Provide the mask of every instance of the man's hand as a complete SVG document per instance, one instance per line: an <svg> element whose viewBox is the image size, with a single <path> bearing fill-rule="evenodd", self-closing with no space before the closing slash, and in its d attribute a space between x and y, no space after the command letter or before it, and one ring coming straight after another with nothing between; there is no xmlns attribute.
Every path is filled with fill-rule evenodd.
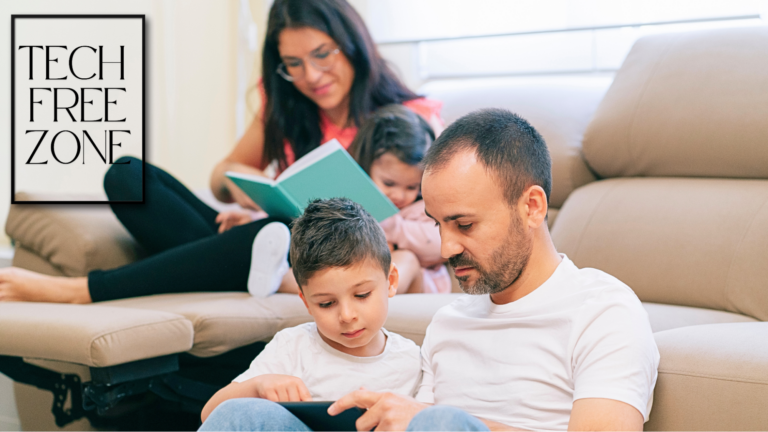
<svg viewBox="0 0 768 432"><path fill-rule="evenodd" d="M254 378L255 382L256 397L266 399L275 402L288 402L311 401L312 399L309 391L301 379L293 376L276 374L267 374Z"/></svg>
<svg viewBox="0 0 768 432"><path fill-rule="evenodd" d="M380 393L364 390L358 390L344 396L329 407L328 411L329 415L336 415L354 406L368 410L356 421L356 427L358 431L369 431L375 428L380 431L404 431L414 416L429 405L421 403L410 397L388 393Z"/></svg>
<svg viewBox="0 0 768 432"><path fill-rule="evenodd" d="M250 212L243 210L233 210L231 211L225 211L218 214L215 220L219 225L218 233L222 233L230 229L230 228L248 223L252 221Z"/></svg>

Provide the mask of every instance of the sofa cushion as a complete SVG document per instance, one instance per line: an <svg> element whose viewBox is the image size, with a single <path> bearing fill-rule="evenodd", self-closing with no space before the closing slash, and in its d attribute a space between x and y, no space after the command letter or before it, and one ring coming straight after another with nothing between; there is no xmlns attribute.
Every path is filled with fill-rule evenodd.
<svg viewBox="0 0 768 432"><path fill-rule="evenodd" d="M653 303L646 303L643 305L648 315L652 330L654 333L688 326L723 323L758 322L754 318L734 313L700 308Z"/></svg>
<svg viewBox="0 0 768 432"><path fill-rule="evenodd" d="M183 317L172 313L150 310L136 310L96 305L82 305L16 302L0 303L0 354L4 355L60 361L95 367L104 367L186 351L192 348L193 336L192 323Z"/></svg>
<svg viewBox="0 0 768 432"><path fill-rule="evenodd" d="M65 276L61 269L51 264L51 262L41 257L36 253L28 249L23 245L17 243L14 249L14 253L12 261L13 266L22 268L46 275L57 276Z"/></svg>
<svg viewBox="0 0 768 432"><path fill-rule="evenodd" d="M194 344L188 352L199 357L210 357L259 341L268 341L277 331L312 320L301 300L297 295L285 294L276 294L266 298L256 298L243 292L199 293L167 294L118 300L99 303L100 305L131 309L162 311L185 317L194 327Z"/></svg>
<svg viewBox="0 0 768 432"><path fill-rule="evenodd" d="M453 293L451 294L414 294L400 295L393 297L390 301L388 316L385 324L385 328L412 340L420 346L423 341L427 326L428 326L437 310L449 304L464 294Z"/></svg>
<svg viewBox="0 0 768 432"><path fill-rule="evenodd" d="M483 108L505 108L520 115L531 123L545 139L551 155L553 167L552 174L553 185L550 200L550 207L559 208L573 189L596 179L582 158L581 147L582 136L596 108L612 80L612 75L600 76L573 76L446 80L430 82L420 88L419 92L443 102L442 115L447 124L468 113Z"/></svg>
<svg viewBox="0 0 768 432"><path fill-rule="evenodd" d="M585 132L583 151L589 164L601 177L654 176L683 176L749 178L768 178L768 89L768 26L646 36L638 40L630 51Z"/></svg>
<svg viewBox="0 0 768 432"><path fill-rule="evenodd" d="M79 204L58 204L54 205L34 204L13 204L10 209L6 223L6 233L22 247L48 262L62 274L68 276L83 276L92 270L114 268L134 261L140 254L138 246L129 234L122 226L106 204L83 205Z"/></svg>
<svg viewBox="0 0 768 432"><path fill-rule="evenodd" d="M558 250L565 253L580 267L593 267L607 272L629 285L644 302L691 306L744 314L762 321L768 320L768 264L768 181L742 180L638 178L606 180L592 183L574 192L561 210L551 235Z"/></svg>
<svg viewBox="0 0 768 432"><path fill-rule="evenodd" d="M768 323L737 323L687 327L656 333L655 338L660 354L659 374L654 394L654 400L649 422L645 426L645 430L765 430L768 423L768 346L765 339L768 332Z"/></svg>

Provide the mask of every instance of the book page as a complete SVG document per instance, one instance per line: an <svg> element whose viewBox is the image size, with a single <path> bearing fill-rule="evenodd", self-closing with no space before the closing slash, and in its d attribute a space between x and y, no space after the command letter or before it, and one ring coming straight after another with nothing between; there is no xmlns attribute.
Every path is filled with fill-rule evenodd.
<svg viewBox="0 0 768 432"><path fill-rule="evenodd" d="M242 173L230 171L225 172L225 176L233 180L236 178L264 184L273 186L277 183L273 180L259 175Z"/></svg>
<svg viewBox="0 0 768 432"><path fill-rule="evenodd" d="M317 148L306 154L289 167L279 176L275 180L279 182L286 179L299 172L335 151L340 149L346 151L336 139L333 139L321 145Z"/></svg>

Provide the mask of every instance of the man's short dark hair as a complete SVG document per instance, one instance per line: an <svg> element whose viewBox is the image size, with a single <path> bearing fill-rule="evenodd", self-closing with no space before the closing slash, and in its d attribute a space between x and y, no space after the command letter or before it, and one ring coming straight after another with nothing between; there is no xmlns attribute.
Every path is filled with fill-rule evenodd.
<svg viewBox="0 0 768 432"><path fill-rule="evenodd" d="M391 256L383 230L375 219L357 203L345 198L335 198L324 200L315 200L309 204L302 215L294 221L292 228L290 255L294 275L300 287L305 284L318 271L333 267L348 267L369 259L380 265L386 277L390 270Z"/></svg>
<svg viewBox="0 0 768 432"><path fill-rule="evenodd" d="M425 171L435 171L446 165L455 154L467 150L474 150L477 158L483 165L497 176L510 205L514 205L527 188L534 185L542 186L549 202L551 187L551 159L544 140L538 132L525 120L512 112L501 109L485 109L473 112L457 120L446 128L430 148L422 163Z"/></svg>

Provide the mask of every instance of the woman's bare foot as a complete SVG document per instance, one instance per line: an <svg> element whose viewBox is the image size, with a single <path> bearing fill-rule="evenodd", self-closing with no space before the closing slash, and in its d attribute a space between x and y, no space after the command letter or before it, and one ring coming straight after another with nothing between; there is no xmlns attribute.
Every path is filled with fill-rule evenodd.
<svg viewBox="0 0 768 432"><path fill-rule="evenodd" d="M83 304L92 302L89 291L86 277L57 277L45 275L14 267L0 269L0 301L52 302L57 303L78 303Z"/></svg>

